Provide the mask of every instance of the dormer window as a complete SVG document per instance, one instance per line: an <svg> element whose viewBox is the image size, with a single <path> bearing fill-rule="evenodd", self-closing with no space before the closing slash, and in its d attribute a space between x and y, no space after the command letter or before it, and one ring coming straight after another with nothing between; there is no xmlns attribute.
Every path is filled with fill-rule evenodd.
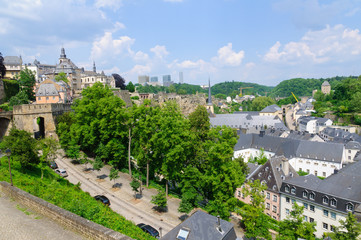
<svg viewBox="0 0 361 240"><path fill-rule="evenodd" d="M346 206L346 210L349 211L353 211L353 204L351 203L347 203Z"/></svg>
<svg viewBox="0 0 361 240"><path fill-rule="evenodd" d="M330 204L332 207L336 207L337 202L336 199L335 200L334 198L330 200Z"/></svg>
<svg viewBox="0 0 361 240"><path fill-rule="evenodd" d="M313 192L309 194L309 198L310 200L314 200L315 198L315 194Z"/></svg>
<svg viewBox="0 0 361 240"><path fill-rule="evenodd" d="M303 197L306 198L308 197L308 192L307 191L303 191Z"/></svg>
<svg viewBox="0 0 361 240"><path fill-rule="evenodd" d="M329 202L329 198L326 196L325 195L322 199L323 204L328 204Z"/></svg>
<svg viewBox="0 0 361 240"><path fill-rule="evenodd" d="M291 194L296 194L296 189L297 188L293 187L291 189Z"/></svg>
<svg viewBox="0 0 361 240"><path fill-rule="evenodd" d="M285 192L289 192L288 193L290 192L290 187L289 186L285 186Z"/></svg>

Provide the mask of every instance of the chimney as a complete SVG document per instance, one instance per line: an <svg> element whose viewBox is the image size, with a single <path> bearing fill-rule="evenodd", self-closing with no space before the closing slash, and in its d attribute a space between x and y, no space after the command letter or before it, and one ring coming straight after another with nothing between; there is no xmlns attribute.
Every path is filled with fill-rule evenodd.
<svg viewBox="0 0 361 240"><path fill-rule="evenodd" d="M265 135L265 131L263 130L261 130L259 134L260 137L263 137Z"/></svg>
<svg viewBox="0 0 361 240"><path fill-rule="evenodd" d="M289 171L289 162L287 158L283 157L282 158L282 169L286 177L287 175L288 177Z"/></svg>
<svg viewBox="0 0 361 240"><path fill-rule="evenodd" d="M220 232L222 232L220 221L220 217L221 216L217 215L217 230Z"/></svg>

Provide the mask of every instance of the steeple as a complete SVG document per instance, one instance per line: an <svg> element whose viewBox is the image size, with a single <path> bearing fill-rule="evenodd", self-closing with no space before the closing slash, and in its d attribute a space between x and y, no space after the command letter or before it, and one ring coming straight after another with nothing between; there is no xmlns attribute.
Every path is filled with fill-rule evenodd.
<svg viewBox="0 0 361 240"><path fill-rule="evenodd" d="M96 72L96 68L94 60L93 62L93 72L97 73Z"/></svg>
<svg viewBox="0 0 361 240"><path fill-rule="evenodd" d="M61 58L66 58L65 50L62 46L61 51L60 59Z"/></svg>
<svg viewBox="0 0 361 240"><path fill-rule="evenodd" d="M211 91L210 78L209 80L209 84L208 99L208 105L212 105Z"/></svg>

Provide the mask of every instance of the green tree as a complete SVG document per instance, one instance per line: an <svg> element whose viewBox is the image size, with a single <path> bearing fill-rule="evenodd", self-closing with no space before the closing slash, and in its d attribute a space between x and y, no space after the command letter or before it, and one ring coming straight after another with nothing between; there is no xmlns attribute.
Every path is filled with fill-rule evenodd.
<svg viewBox="0 0 361 240"><path fill-rule="evenodd" d="M55 160L57 157L57 152L59 148L59 143L53 138L44 138L39 140L39 145L41 152L39 166L41 170L41 179L43 179L44 167L50 163L51 161L55 161Z"/></svg>
<svg viewBox="0 0 361 240"><path fill-rule="evenodd" d="M126 87L126 89L130 92L135 92L135 88L134 84L130 81Z"/></svg>
<svg viewBox="0 0 361 240"><path fill-rule="evenodd" d="M158 211L164 211L164 210L167 206L167 198L165 193L164 190L160 190L159 189L158 194L152 196L152 198L151 203L155 204Z"/></svg>
<svg viewBox="0 0 361 240"><path fill-rule="evenodd" d="M69 81L66 74L63 72L58 73L55 77L55 81L62 81L68 84L69 84Z"/></svg>
<svg viewBox="0 0 361 240"><path fill-rule="evenodd" d="M113 166L110 170L109 178L110 180L114 180L114 185L112 186L115 186L115 180L119 178L120 176L119 177L119 173L118 169L117 169L114 167Z"/></svg>
<svg viewBox="0 0 361 240"><path fill-rule="evenodd" d="M272 239L269 231L270 225L266 216L263 212L265 208L264 203L265 199L263 191L267 189L266 185L261 184L259 180L249 181L246 186L242 188L242 193L246 196L250 196L252 200L251 205L245 205L243 210L239 213L242 215L242 222L244 223L246 232L245 236L249 238L254 238L258 239L261 237L267 239Z"/></svg>
<svg viewBox="0 0 361 240"><path fill-rule="evenodd" d="M264 150L262 147L261 150L259 154L257 155L259 156L256 156L250 159L249 162L252 163L257 163L258 165L262 165L266 163L268 160L267 156L265 155Z"/></svg>
<svg viewBox="0 0 361 240"><path fill-rule="evenodd" d="M19 91L16 95L11 97L9 101L9 105L12 106L18 105L27 104L29 103L29 99L27 93L24 91Z"/></svg>
<svg viewBox="0 0 361 240"><path fill-rule="evenodd" d="M130 183L130 185L132 189L134 191L134 195L135 199L137 196L138 191L139 193L139 189L141 185L139 181L136 179L134 177Z"/></svg>
<svg viewBox="0 0 361 240"><path fill-rule="evenodd" d="M18 76L18 80L20 87L21 91L24 91L28 97L29 100L31 101L35 100L35 96L34 89L36 81L35 78L34 72L25 67L25 69L20 71L19 78Z"/></svg>
<svg viewBox="0 0 361 240"><path fill-rule="evenodd" d="M103 169L104 165L104 164L102 160L98 157L96 157L93 163L93 169L97 171L100 171L102 167Z"/></svg>
<svg viewBox="0 0 361 240"><path fill-rule="evenodd" d="M175 93L176 91L176 89L174 85L170 85L168 88L168 91L171 93Z"/></svg>
<svg viewBox="0 0 361 240"><path fill-rule="evenodd" d="M196 109L189 115L190 126L192 131L195 132L201 141L204 141L206 138L210 129L210 122L209 118L208 113L205 107L201 105L198 105Z"/></svg>
<svg viewBox="0 0 361 240"><path fill-rule="evenodd" d="M220 99L224 99L224 100L228 97L224 94L221 93L217 94L216 93L215 97Z"/></svg>
<svg viewBox="0 0 361 240"><path fill-rule="evenodd" d="M358 222L355 216L350 212L349 211L347 218L344 220L340 220L340 226L336 227L333 233L327 233L328 236L335 240L341 240L358 239L361 233L361 223Z"/></svg>
<svg viewBox="0 0 361 240"><path fill-rule="evenodd" d="M314 222L312 223L304 221L303 211L304 207L303 206L299 206L295 203L291 212L289 216L284 220L279 222L279 234L277 237L278 240L296 240L301 238L309 240L311 240L315 239L314 234L316 230L315 227L316 223Z"/></svg>
<svg viewBox="0 0 361 240"><path fill-rule="evenodd" d="M35 166L39 163L39 158L37 150L37 142L31 135L31 134L23 130L19 130L15 128L12 128L8 136L4 136L3 140L1 144L1 148L3 152L7 149L11 149L11 158L15 161L19 161L23 170L30 167Z"/></svg>
<svg viewBox="0 0 361 240"><path fill-rule="evenodd" d="M259 96L261 97L256 97L252 102L252 107L253 111L260 111L266 107L271 105L274 104L275 104L275 102L272 98L268 97L267 97Z"/></svg>

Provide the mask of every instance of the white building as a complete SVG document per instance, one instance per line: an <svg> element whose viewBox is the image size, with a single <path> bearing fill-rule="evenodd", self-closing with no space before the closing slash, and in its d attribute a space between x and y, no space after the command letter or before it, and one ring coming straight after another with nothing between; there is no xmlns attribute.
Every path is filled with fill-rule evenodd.
<svg viewBox="0 0 361 240"><path fill-rule="evenodd" d="M328 126L331 126L333 122L332 120L325 118L319 118L311 116L301 116L303 117L299 117L297 121L298 125L298 130L301 131L305 131L309 133L318 133Z"/></svg>

